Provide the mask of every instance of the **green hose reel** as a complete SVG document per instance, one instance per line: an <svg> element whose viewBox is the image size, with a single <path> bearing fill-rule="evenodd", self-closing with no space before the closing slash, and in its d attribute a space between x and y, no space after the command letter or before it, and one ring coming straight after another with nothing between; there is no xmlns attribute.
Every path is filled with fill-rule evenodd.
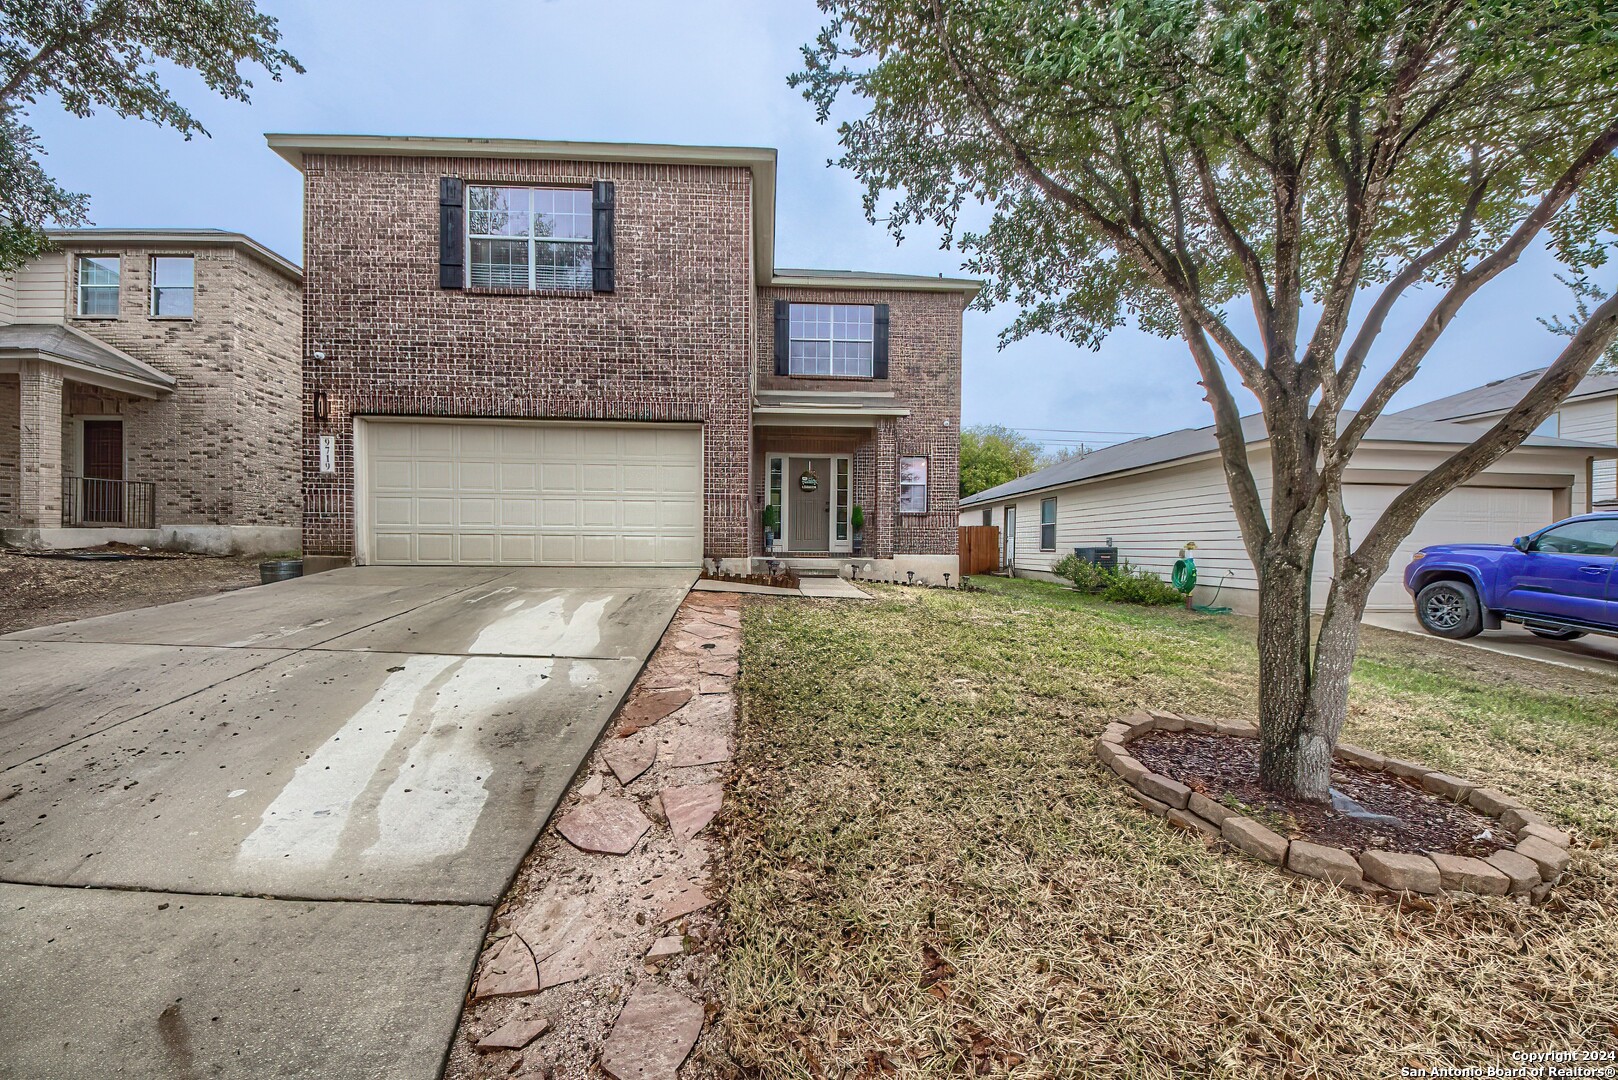
<svg viewBox="0 0 1618 1080"><path fill-rule="evenodd" d="M1197 570L1193 559L1188 556L1175 561L1171 577L1171 582L1174 588L1182 593L1188 594L1192 592L1197 582Z"/></svg>

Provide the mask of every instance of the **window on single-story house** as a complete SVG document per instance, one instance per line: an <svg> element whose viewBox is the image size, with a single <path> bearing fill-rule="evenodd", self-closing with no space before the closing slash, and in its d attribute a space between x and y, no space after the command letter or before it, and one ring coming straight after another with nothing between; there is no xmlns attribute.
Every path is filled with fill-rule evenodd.
<svg viewBox="0 0 1618 1080"><path fill-rule="evenodd" d="M900 457L899 480L899 509L901 513L922 514L928 511L927 475L928 471L928 458L918 457Z"/></svg>
<svg viewBox="0 0 1618 1080"><path fill-rule="evenodd" d="M120 261L118 256L79 256L76 262L77 315L91 317L116 317L119 311Z"/></svg>
<svg viewBox="0 0 1618 1080"><path fill-rule="evenodd" d="M874 340L874 308L870 305L791 303L789 317L789 374L798 375L873 378Z"/></svg>
<svg viewBox="0 0 1618 1080"><path fill-rule="evenodd" d="M1041 506L1040 537L1040 551L1054 551L1056 547L1056 517L1057 501L1056 496L1042 499Z"/></svg>
<svg viewBox="0 0 1618 1080"><path fill-rule="evenodd" d="M579 188L467 186L469 284L476 287L587 290L592 288L593 235L591 189Z"/></svg>
<svg viewBox="0 0 1618 1080"><path fill-rule="evenodd" d="M982 512L982 526L992 526L992 508L986 508Z"/></svg>
<svg viewBox="0 0 1618 1080"><path fill-rule="evenodd" d="M151 299L150 314L154 317L191 318L194 312L194 260L192 256L154 256L151 261Z"/></svg>

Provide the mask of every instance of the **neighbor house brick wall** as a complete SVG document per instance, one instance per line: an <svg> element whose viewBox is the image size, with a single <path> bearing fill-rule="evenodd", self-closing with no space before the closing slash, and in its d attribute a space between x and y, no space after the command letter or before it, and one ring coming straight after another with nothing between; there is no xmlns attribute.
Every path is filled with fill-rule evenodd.
<svg viewBox="0 0 1618 1080"><path fill-rule="evenodd" d="M75 254L120 256L119 317L86 319L76 315L71 261L61 307L68 325L116 347L176 379L174 391L147 399L69 380L61 418L65 468L78 469L77 417L116 416L124 418L125 478L157 484L157 521L162 525L296 526L298 520L297 417L300 285L292 277L231 246L168 244L106 248L79 247L50 257L71 259ZM194 313L190 319L150 318L150 268L153 255L189 255L195 259Z"/></svg>
<svg viewBox="0 0 1618 1080"><path fill-rule="evenodd" d="M867 480L870 502L861 501L867 512L866 551L872 554L952 554L956 552L961 398L962 319L967 298L961 293L899 290L792 288L761 288L755 331L755 372L759 390L845 391L855 393L892 393L909 414L889 423L890 432L868 442L873 475ZM774 302L779 299L804 303L889 304L889 376L886 380L781 376L774 375ZM920 455L929 459L927 514L898 514L897 458Z"/></svg>
<svg viewBox="0 0 1618 1080"><path fill-rule="evenodd" d="M355 553L353 419L363 415L700 422L704 429L705 544L708 557L741 557L748 552L751 423L749 330L753 305L750 246L751 178L746 168L616 163L314 155L305 158L305 351L326 356L305 366L304 531L306 552L346 556ZM568 294L438 288L438 181L446 175L477 182L584 186L598 179L615 182L616 294ZM324 434L337 436L336 473L318 472L318 439ZM317 391L329 395L329 420L317 424L311 412Z"/></svg>

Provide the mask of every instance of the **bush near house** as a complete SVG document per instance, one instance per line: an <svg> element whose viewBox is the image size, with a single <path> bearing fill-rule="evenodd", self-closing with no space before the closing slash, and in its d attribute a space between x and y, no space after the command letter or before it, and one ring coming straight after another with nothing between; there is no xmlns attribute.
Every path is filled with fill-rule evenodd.
<svg viewBox="0 0 1618 1080"><path fill-rule="evenodd" d="M1147 605L1165 605L1182 603L1185 595L1156 574L1133 567L1126 563L1114 570L1100 567L1070 553L1052 566L1052 573L1073 582L1074 588L1079 591L1099 594L1102 598L1114 602Z"/></svg>

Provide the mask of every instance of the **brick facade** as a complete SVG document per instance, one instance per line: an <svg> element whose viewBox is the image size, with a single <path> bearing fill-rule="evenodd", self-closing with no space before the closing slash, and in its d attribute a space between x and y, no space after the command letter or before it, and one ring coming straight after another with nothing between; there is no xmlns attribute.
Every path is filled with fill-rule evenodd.
<svg viewBox="0 0 1618 1080"><path fill-rule="evenodd" d="M305 157L306 350L326 354L305 370L305 552L347 556L354 552L352 418L367 415L698 422L704 427L705 545L710 558L744 557L748 550L751 417L748 336L753 301L750 259L751 175L743 168L611 163L325 155ZM616 184L616 293L529 294L507 290L443 290L438 287L438 193L443 175L479 182L581 185L608 179ZM337 435L336 473L318 472L318 438ZM328 394L329 419L317 423L311 412L316 392Z"/></svg>
<svg viewBox="0 0 1618 1080"><path fill-rule="evenodd" d="M59 263L47 269L61 294L53 318L118 349L175 379L174 390L149 399L73 380L72 369L54 369L66 377L55 419L59 432L54 444L60 474L72 475L80 467L78 421L94 417L122 417L126 480L156 483L158 524L295 527L299 519L298 415L301 288L294 276L226 243L87 246L76 242L42 257ZM16 476L26 456L15 432L16 380L0 381L0 526L53 527L59 520L24 521ZM76 315L73 261L77 254L120 257L119 312L117 318L83 318ZM194 259L194 309L191 319L150 318L150 266L154 255L188 255ZM60 514L60 488L53 497L54 512Z"/></svg>

